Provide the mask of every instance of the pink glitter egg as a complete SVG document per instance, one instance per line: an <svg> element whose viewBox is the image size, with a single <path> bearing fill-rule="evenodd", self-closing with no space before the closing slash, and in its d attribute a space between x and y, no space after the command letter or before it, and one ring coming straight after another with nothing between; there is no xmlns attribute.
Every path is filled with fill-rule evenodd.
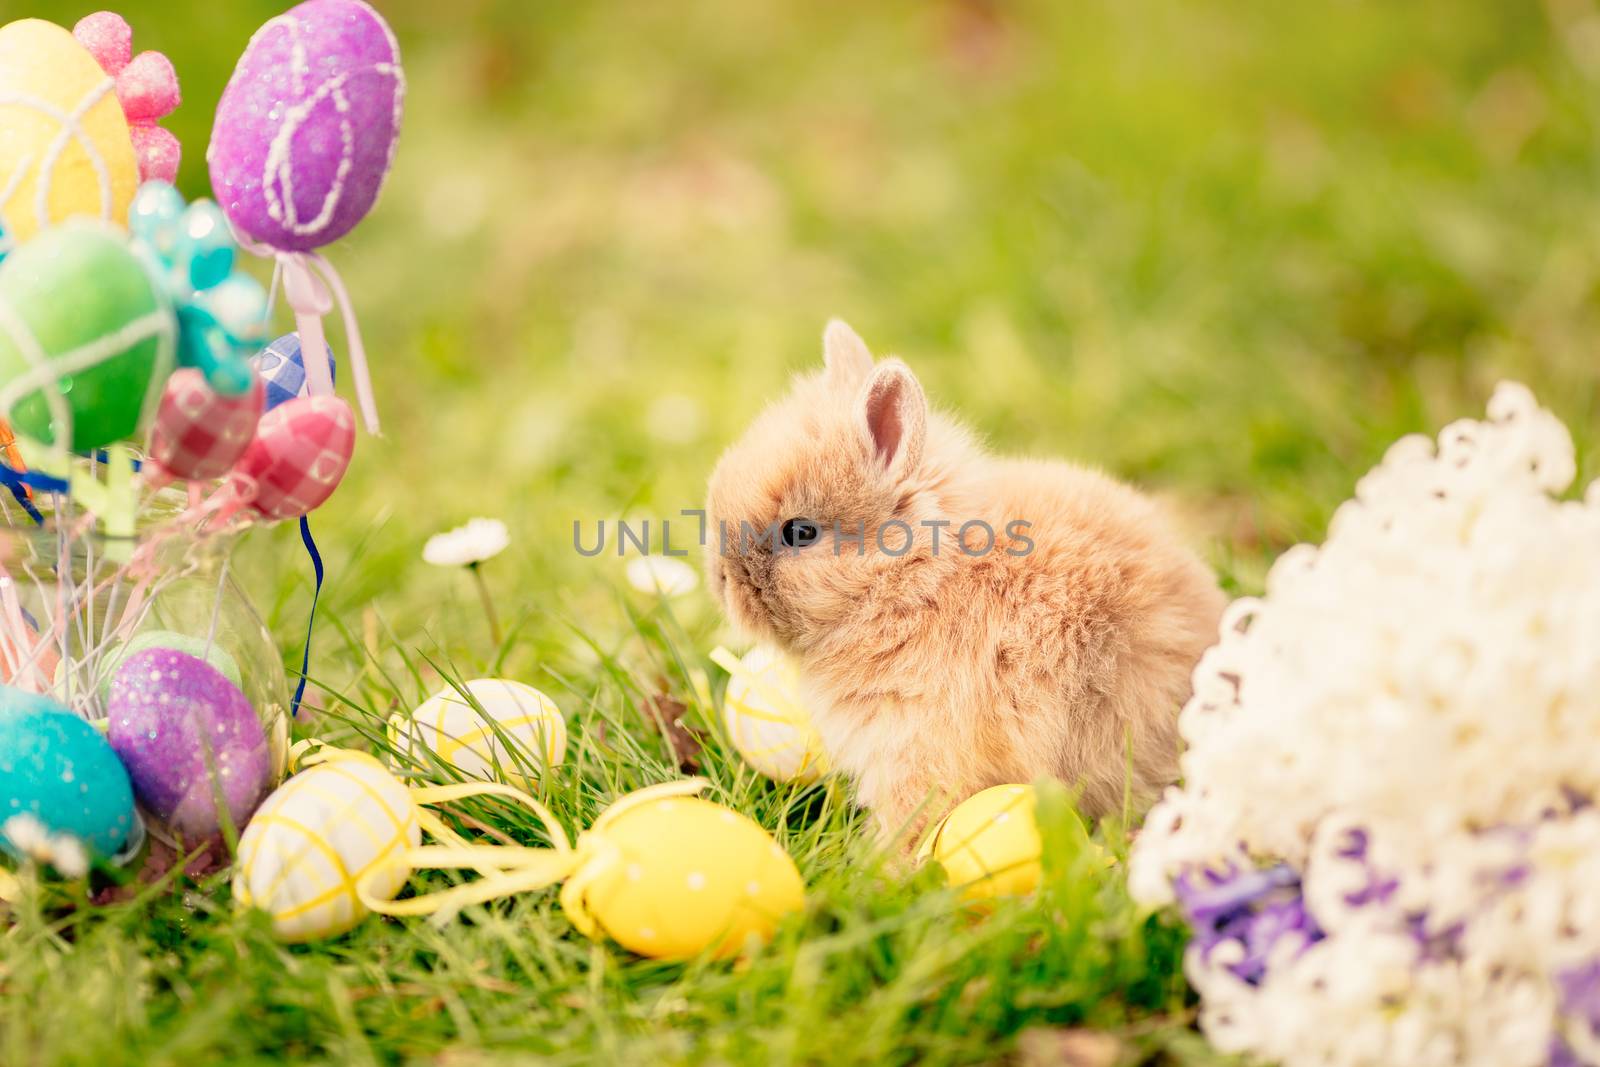
<svg viewBox="0 0 1600 1067"><path fill-rule="evenodd" d="M207 156L214 195L231 222L243 235L281 251L310 251L342 237L368 213L380 192L396 147L403 107L404 81L397 42L383 18L362 0L308 0L264 24L249 41L220 100Z"/></svg>
<svg viewBox="0 0 1600 1067"><path fill-rule="evenodd" d="M343 478L353 454L355 439L355 416L347 402L335 396L311 395L286 401L260 417L255 438L234 468L230 483L237 496L263 517L275 520L303 517L327 500Z"/></svg>
<svg viewBox="0 0 1600 1067"><path fill-rule="evenodd" d="M254 438L263 402L263 383L257 376L250 390L235 396L216 393L206 382L200 369L189 367L174 372L168 380L152 426L149 451L150 461L168 476L190 480L203 480L220 477L230 470Z"/></svg>
<svg viewBox="0 0 1600 1067"><path fill-rule="evenodd" d="M221 829L223 812L236 828L242 828L271 787L272 759L267 737L253 707L237 686L207 661L171 648L151 648L128 657L115 673L108 698L108 740L126 768L139 802L170 831L190 843L212 838Z"/></svg>

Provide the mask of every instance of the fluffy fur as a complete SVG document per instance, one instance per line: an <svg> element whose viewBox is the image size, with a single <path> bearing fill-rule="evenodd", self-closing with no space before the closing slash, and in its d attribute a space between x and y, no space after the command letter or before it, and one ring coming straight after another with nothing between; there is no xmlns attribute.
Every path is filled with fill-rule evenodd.
<svg viewBox="0 0 1600 1067"><path fill-rule="evenodd" d="M877 362L850 327L833 321L824 334L825 369L797 379L790 394L763 412L716 466L709 483L709 583L733 622L754 639L772 641L796 657L829 758L853 780L857 796L888 834L917 829L959 800L988 786L1054 775L1080 790L1080 805L1093 815L1117 808L1129 786L1137 803L1148 802L1176 773L1178 710L1189 693L1191 669L1216 635L1223 598L1209 569L1180 541L1153 501L1097 472L1066 463L992 458L955 421L929 410L917 379L897 358ZM759 535L797 517L821 524L821 538L796 549ZM969 520L983 520L997 533L992 550L981 527L970 527L963 552L956 533Z"/></svg>

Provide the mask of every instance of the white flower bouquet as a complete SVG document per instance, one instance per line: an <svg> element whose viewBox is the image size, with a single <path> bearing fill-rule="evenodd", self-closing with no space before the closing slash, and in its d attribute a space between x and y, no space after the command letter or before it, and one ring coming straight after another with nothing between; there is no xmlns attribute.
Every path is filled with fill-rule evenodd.
<svg viewBox="0 0 1600 1067"><path fill-rule="evenodd" d="M1503 384L1491 400L1487 421L1454 423L1433 443L1419 436L1400 440L1336 514L1324 545L1291 549L1272 567L1264 597L1236 601L1223 620L1221 639L1196 669L1194 695L1182 713L1183 779L1153 811L1133 853L1134 894L1149 903L1176 903L1194 929L1186 969L1202 1000L1202 1025L1216 1046L1291 1065L1561 1067L1600 1061L1600 482L1581 501L1560 499L1576 473L1572 442L1564 426L1519 385Z"/></svg>

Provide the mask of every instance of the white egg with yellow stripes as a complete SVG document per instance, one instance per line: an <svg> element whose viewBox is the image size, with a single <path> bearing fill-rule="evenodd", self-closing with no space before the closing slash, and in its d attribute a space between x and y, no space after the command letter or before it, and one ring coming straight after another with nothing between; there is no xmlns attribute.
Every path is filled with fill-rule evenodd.
<svg viewBox="0 0 1600 1067"><path fill-rule="evenodd" d="M548 696L529 685L508 679L476 679L463 684L476 706L454 687L447 687L426 700L410 716L396 715L389 722L389 742L419 764L427 765L429 752L467 777L489 780L503 779L514 783L536 777L544 768L561 764L567 744L566 724L558 706Z"/></svg>
<svg viewBox="0 0 1600 1067"><path fill-rule="evenodd" d="M254 814L240 842L232 895L241 906L259 908L270 914L275 932L283 940L296 942L338 935L356 926L370 911L358 898L357 883L372 897L392 899L404 884L409 870L399 860L422 840L416 803L407 787L370 757L323 762L294 776L272 794Z"/></svg>
<svg viewBox="0 0 1600 1067"><path fill-rule="evenodd" d="M1042 877L1045 846L1038 819L1041 784L1005 784L982 790L955 807L925 838L919 852L919 860L932 860L945 869L949 884L970 902L984 902L993 898L1024 895L1035 891ZM1109 866L1113 859L1091 840L1080 817L1069 808L1058 815L1074 849L1087 851L1100 866Z"/></svg>
<svg viewBox="0 0 1600 1067"><path fill-rule="evenodd" d="M734 748L756 771L778 782L808 784L817 780L830 770L821 739L800 696L799 669L793 661L769 646L758 645L738 659L722 647L713 651L710 658L731 675L724 695L723 720Z"/></svg>

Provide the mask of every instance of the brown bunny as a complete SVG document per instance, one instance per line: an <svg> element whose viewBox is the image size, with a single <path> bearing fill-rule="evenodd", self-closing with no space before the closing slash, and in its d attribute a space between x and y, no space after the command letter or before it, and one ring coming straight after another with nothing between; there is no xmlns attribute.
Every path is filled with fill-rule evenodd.
<svg viewBox="0 0 1600 1067"><path fill-rule="evenodd" d="M824 333L825 369L797 379L790 394L764 411L711 475L708 508L710 585L734 623L752 637L773 642L799 659L806 694L828 754L887 834L917 829L950 805L988 786L1052 775L1080 790L1080 806L1091 815L1115 810L1127 790L1146 803L1176 775L1177 711L1189 692L1192 667L1215 637L1224 600L1209 569L1182 544L1154 502L1104 475L1069 463L991 458L958 423L928 409L920 383L898 358L877 362L849 326L834 320Z"/></svg>

